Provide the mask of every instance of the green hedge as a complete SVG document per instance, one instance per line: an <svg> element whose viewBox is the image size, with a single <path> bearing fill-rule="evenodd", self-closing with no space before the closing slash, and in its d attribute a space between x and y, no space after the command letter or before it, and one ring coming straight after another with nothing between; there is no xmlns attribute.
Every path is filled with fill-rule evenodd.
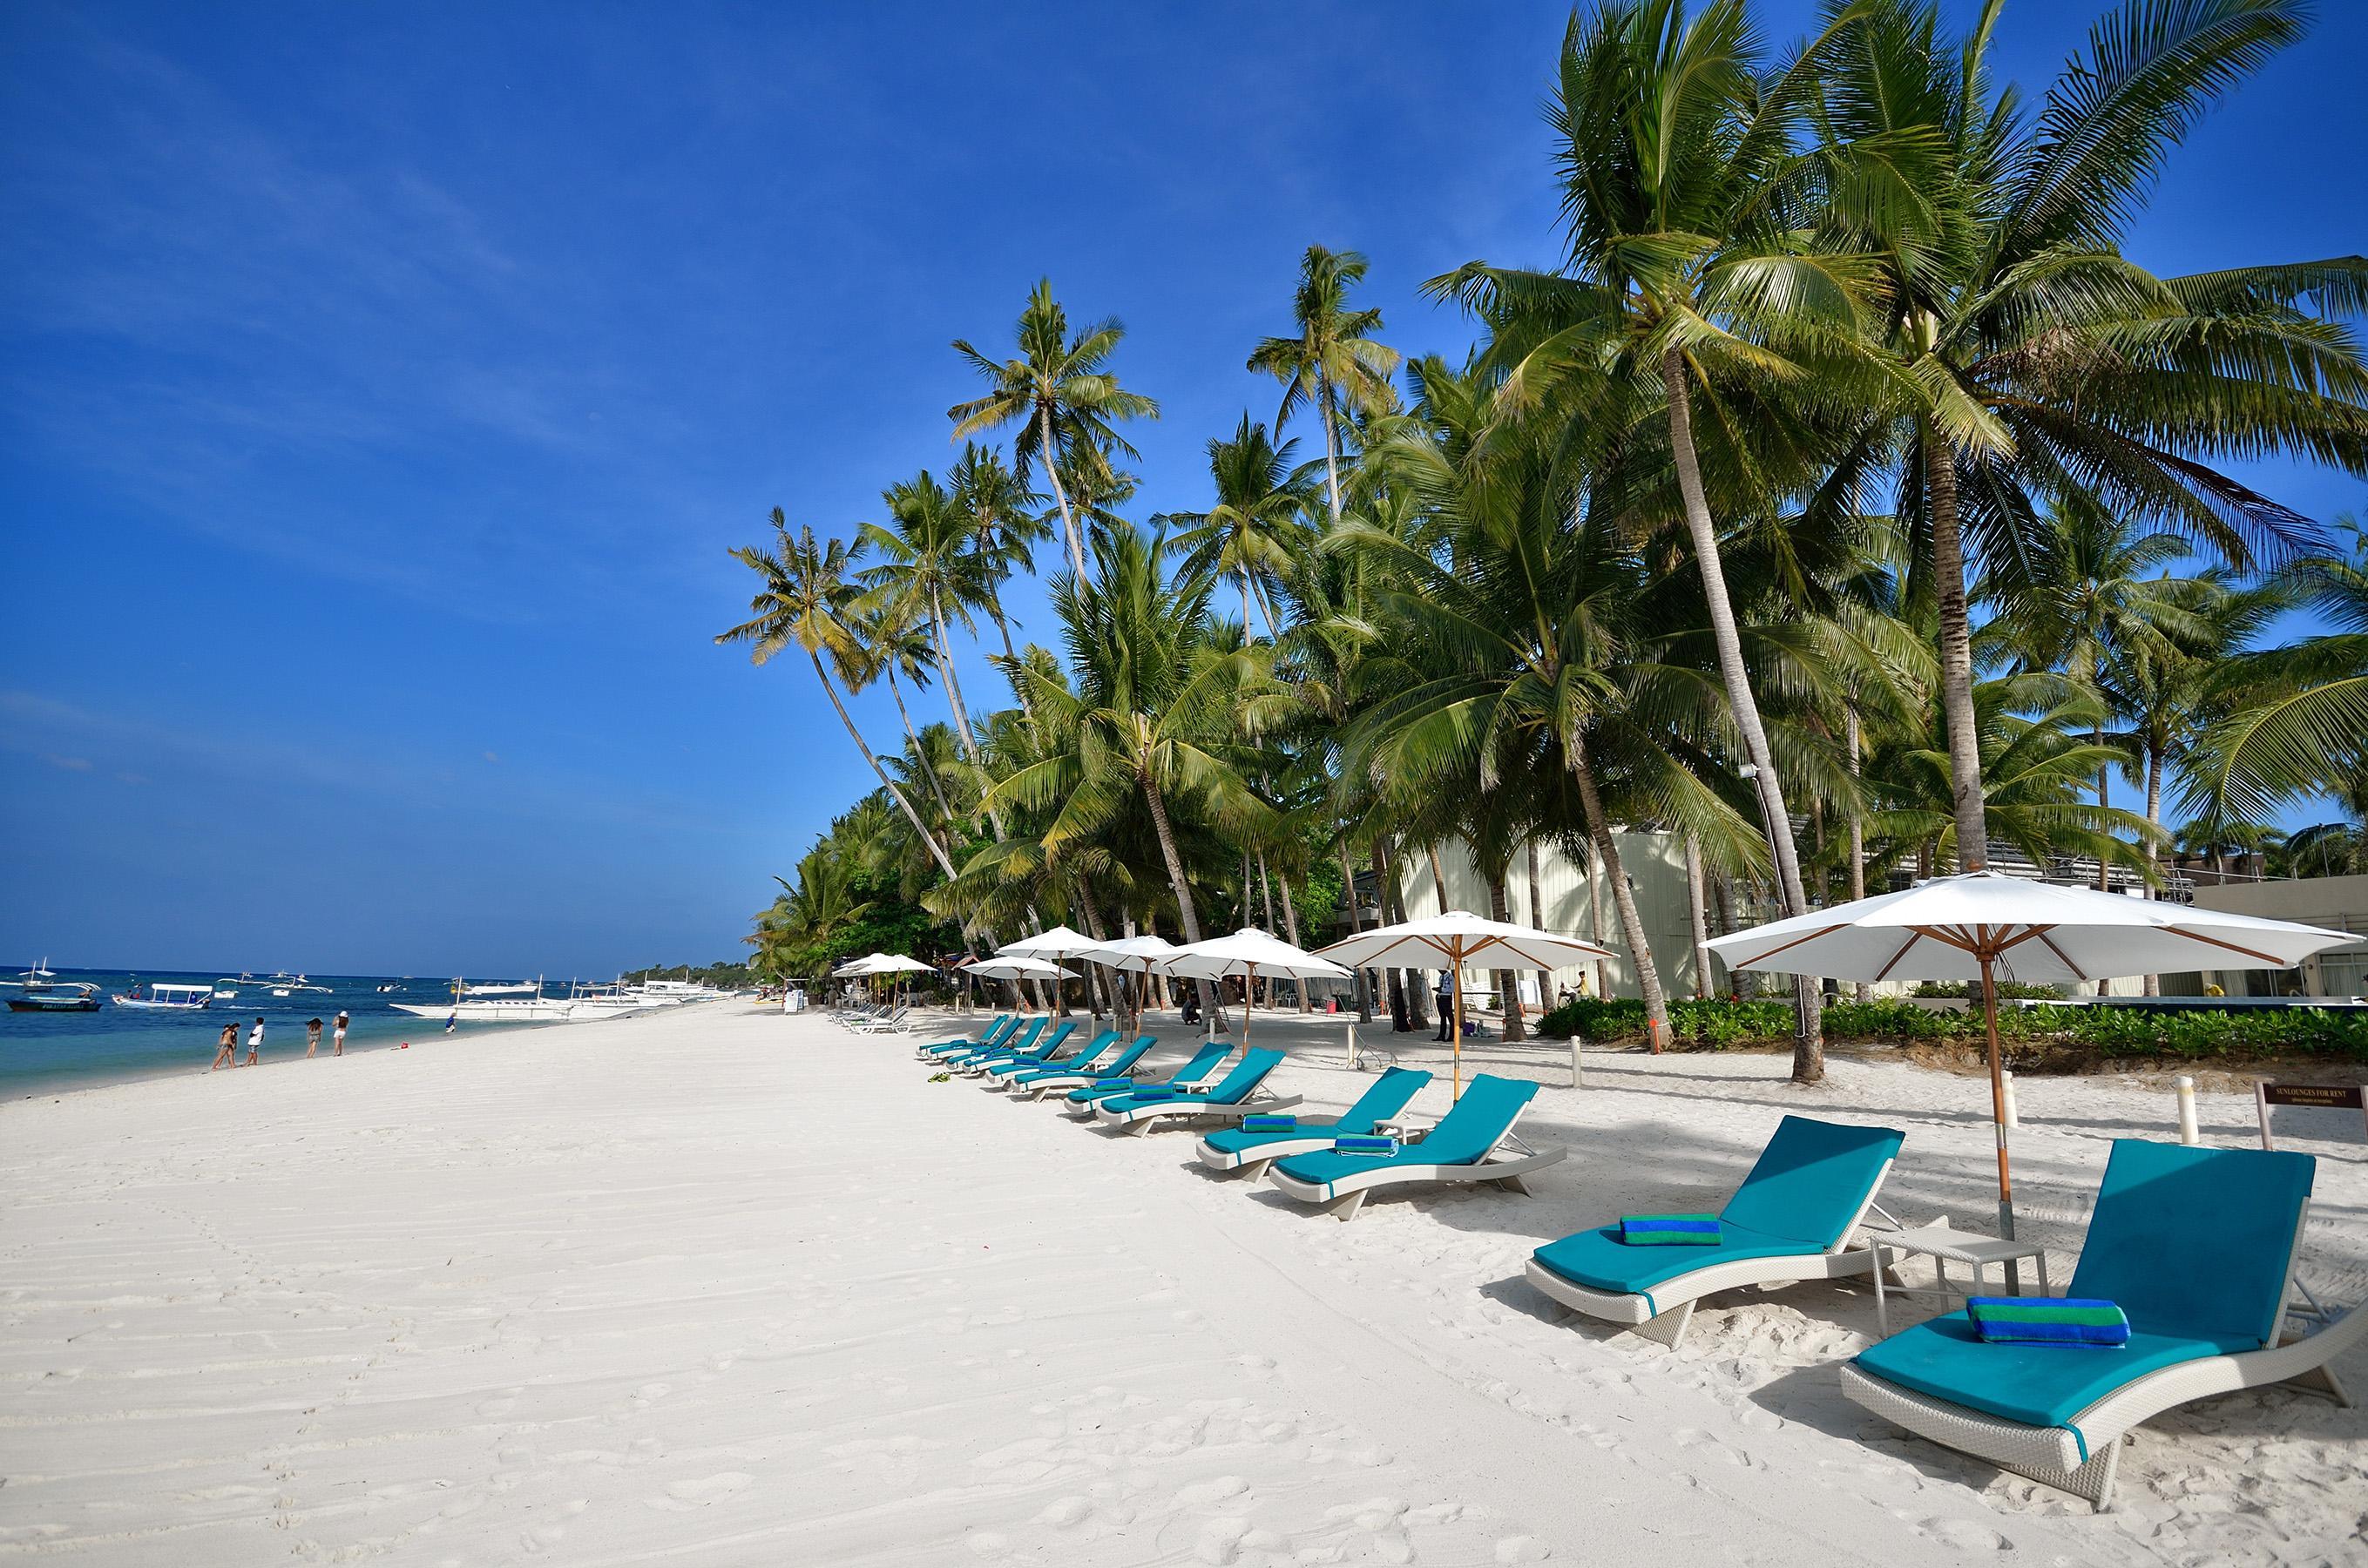
<svg viewBox="0 0 2368 1568"><path fill-rule="evenodd" d="M2001 1034L2021 1044L2080 1048L2108 1058L2180 1057L2243 1059L2312 1055L2368 1060L2368 1015L2300 1009L2169 1013L2096 1007L2004 1010L2000 1017ZM1680 1048L1711 1050L1785 1044L1792 1039L1793 1017L1789 1000L1679 1000L1670 1006L1672 1030ZM1983 1030L1979 1011L1932 1011L1901 999L1838 1002L1826 1007L1823 1025L1829 1040L1978 1040ZM1645 1029L1641 1001L1584 998L1564 1003L1539 1018L1535 1032L1546 1038L1607 1042L1641 1040Z"/></svg>

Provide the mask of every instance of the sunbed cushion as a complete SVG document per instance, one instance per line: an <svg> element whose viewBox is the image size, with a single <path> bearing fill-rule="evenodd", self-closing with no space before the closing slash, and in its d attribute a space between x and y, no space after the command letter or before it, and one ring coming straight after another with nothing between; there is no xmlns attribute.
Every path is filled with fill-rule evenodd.
<svg viewBox="0 0 2368 1568"><path fill-rule="evenodd" d="M1275 1169L1303 1183L1326 1186L1349 1176L1360 1176L1399 1165L1454 1165L1478 1163L1500 1142L1537 1089L1538 1085L1484 1074L1476 1076L1451 1110L1419 1142L1406 1144L1396 1154L1380 1157L1340 1153L1327 1150L1287 1157L1278 1162Z"/></svg>
<svg viewBox="0 0 2368 1568"><path fill-rule="evenodd" d="M1854 1364L1861 1370L1899 1387L2003 1418L2040 1426L2070 1426L2075 1416L2114 1390L2153 1370L2209 1356L2260 1349L2260 1341L2242 1335L2195 1336L2134 1330L2126 1346L2117 1350L2059 1346L1992 1344L1980 1341L1965 1313L1958 1311L1885 1338L1857 1357Z"/></svg>
<svg viewBox="0 0 2368 1568"><path fill-rule="evenodd" d="M1620 1294L1645 1294L1661 1283L1704 1267L1731 1261L1770 1257L1823 1256L1824 1247L1792 1238L1766 1234L1724 1220L1716 1244L1658 1248L1640 1247L1622 1243L1617 1223L1573 1234L1538 1248L1531 1256L1548 1270L1585 1289Z"/></svg>
<svg viewBox="0 0 2368 1568"><path fill-rule="evenodd" d="M2271 1342L2291 1269L2298 1226L2315 1178L2315 1158L2306 1154L2237 1149L2212 1150L2136 1140L2116 1140L2068 1295L2114 1301L2135 1327L2151 1334L2209 1339L2236 1335L2256 1349Z"/></svg>
<svg viewBox="0 0 2368 1568"><path fill-rule="evenodd" d="M1200 1097L1216 1105L1234 1105L1250 1094L1283 1059L1283 1052L1266 1049L1246 1050L1243 1061L1235 1065L1226 1076Z"/></svg>
<svg viewBox="0 0 2368 1568"><path fill-rule="evenodd" d="M1244 1153L1265 1143L1296 1142L1373 1132L1380 1123L1395 1117L1429 1082L1432 1074L1424 1070L1393 1067L1382 1074L1337 1120L1301 1119L1302 1125L1293 1131L1264 1133L1231 1129L1209 1133L1203 1141L1211 1147L1226 1153Z"/></svg>
<svg viewBox="0 0 2368 1568"><path fill-rule="evenodd" d="M1104 1067L1081 1072L1066 1062L1058 1067L1024 1072L1012 1080L1015 1084L1025 1085L1053 1083L1063 1080L1088 1080L1096 1076L1126 1073L1156 1043L1149 1037L1141 1037L1116 1059Z"/></svg>
<svg viewBox="0 0 2368 1568"><path fill-rule="evenodd" d="M1848 1227L1861 1214L1886 1163L1896 1157L1905 1134L1889 1129L1846 1126L1788 1114L1732 1199L1720 1212L1721 1223L1765 1236L1809 1244L1821 1252L1839 1244Z"/></svg>

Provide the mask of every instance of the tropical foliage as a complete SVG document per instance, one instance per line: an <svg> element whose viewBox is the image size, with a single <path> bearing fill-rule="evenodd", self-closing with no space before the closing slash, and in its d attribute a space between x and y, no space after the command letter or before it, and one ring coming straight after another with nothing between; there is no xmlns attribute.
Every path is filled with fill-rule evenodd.
<svg viewBox="0 0 2368 1568"><path fill-rule="evenodd" d="M2166 886L2180 856L2219 870L2258 853L2292 874L2359 868L2368 850L2368 546L2252 488L2232 465L2278 454L2368 475L2368 373L2352 326L2368 297L2368 262L2348 256L2161 276L2127 242L2197 119L2305 31L2298 0L2128 0L2035 98L1992 74L1996 0L1952 31L1934 0L1838 0L1794 47L1768 48L1743 0L1601 0L1574 16L1546 76L1559 225L1544 268L1475 260L1422 286L1474 324L1467 356L1406 359L1390 347L1362 255L1315 244L1246 368L1281 394L1211 437L1195 506L1142 517L1125 427L1159 406L1123 382L1124 328L1112 317L1076 326L1048 280L1029 294L1008 354L953 344L984 392L949 410L959 460L888 484L878 512L822 540L775 513L770 544L735 552L759 580L749 618L718 639L802 654L880 782L805 858L751 939L775 974L890 940L950 953L1059 922L1104 937L1151 928L1188 939L1253 922L1304 944L1404 906L1398 890L1459 846L1504 918L1534 918L1541 843L1594 868L1640 995L1548 1021L1584 1033L1616 1016L1645 1040L1782 1035L1804 1080L1821 1073L1821 1038L1907 1017L1880 1002L1822 1003L1816 976L1744 1016L1675 995L1651 953L1614 830L1664 831L1683 839L1697 930L2009 857L2110 885ZM1009 594L1057 537L1044 642L1016 642ZM1357 1006L1423 1028L1418 976L1360 975ZM903 742L876 751L848 699L885 683ZM962 687L983 653L997 695Z"/></svg>

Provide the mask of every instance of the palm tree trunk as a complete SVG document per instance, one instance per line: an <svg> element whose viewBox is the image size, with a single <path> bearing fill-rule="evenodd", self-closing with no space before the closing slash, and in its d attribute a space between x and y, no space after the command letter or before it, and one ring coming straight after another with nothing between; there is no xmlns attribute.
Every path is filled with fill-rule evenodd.
<svg viewBox="0 0 2368 1568"><path fill-rule="evenodd" d="M1339 450L1329 378L1319 372L1317 380L1318 397L1325 434L1328 510L1330 522L1337 528L1341 518L1343 507L1338 473Z"/></svg>
<svg viewBox="0 0 2368 1568"><path fill-rule="evenodd" d="M1714 527L1708 507L1691 431L1688 374L1681 352L1672 347L1663 358L1674 459L1686 517L1702 574L1719 662L1734 717L1751 763L1777 871L1780 909L1785 916L1806 913L1807 903L1782 785L1742 657L1738 630L1726 590ZM1793 1078L1808 1084L1823 1079L1823 1061L1819 988L1815 976L1795 976L1796 1050Z"/></svg>
<svg viewBox="0 0 2368 1568"><path fill-rule="evenodd" d="M1343 881L1343 897L1349 929L1353 936L1361 930L1360 914L1355 891L1353 869L1349 855L1347 835L1344 831L1337 845ZM1353 970L1355 998L1360 1023L1371 1023L1372 1015L1368 971L1361 965Z"/></svg>
<svg viewBox="0 0 2368 1568"><path fill-rule="evenodd" d="M1590 837L1612 891L1614 904L1628 946L1646 1010L1649 1050L1660 1053L1668 1034L1668 1008L1658 972L1611 833L1605 819L1598 784L1588 759L1583 735L1573 733L1568 747L1569 765L1578 786Z"/></svg>
<svg viewBox="0 0 2368 1568"><path fill-rule="evenodd" d="M1008 665L1016 667L1019 662L1007 620L1000 609L998 601L989 600L989 614L996 628L1006 653ZM1008 677L1029 722L1033 724L1035 718L1032 703L1025 683L1013 675Z"/></svg>
<svg viewBox="0 0 2368 1568"><path fill-rule="evenodd" d="M1392 904L1391 893L1393 879L1386 851L1386 840L1376 835L1371 848L1372 862L1377 883L1377 913L1384 924L1389 921ZM1412 1028L1408 1017L1402 968L1388 968L1383 971L1394 1032L1409 1033Z"/></svg>
<svg viewBox="0 0 2368 1568"><path fill-rule="evenodd" d="M1057 451L1049 408L1040 403L1037 410L1041 434L1043 467L1060 511L1074 571L1080 587L1087 582L1087 574L1080 530L1057 472Z"/></svg>
<svg viewBox="0 0 2368 1568"><path fill-rule="evenodd" d="M905 733L945 821L951 824L953 817L939 778L920 741L901 695L901 688L894 669L892 661L886 671L888 682Z"/></svg>
<svg viewBox="0 0 2368 1568"><path fill-rule="evenodd" d="M1405 993L1407 1021L1411 1032L1419 1033L1430 1027L1424 1006L1425 985L1419 970L1403 967L1397 971ZM1401 925L1409 918L1404 890L1400 881L1399 858L1395 852L1390 858L1390 872L1383 911Z"/></svg>
<svg viewBox="0 0 2368 1568"><path fill-rule="evenodd" d="M1601 893L1601 857L1595 851L1591 835L1587 871L1588 898L1589 928L1588 938L1600 947L1605 946L1603 939L1604 918ZM1595 962L1595 994L1600 1000L1610 1000L1611 987L1607 960L1598 959Z"/></svg>
<svg viewBox="0 0 2368 1568"><path fill-rule="evenodd" d="M1503 1022L1503 1039L1507 1043L1526 1040L1527 1031L1523 1006L1518 993L1518 973L1513 970L1498 969L1492 971L1492 982L1498 994ZM1497 874L1488 878L1492 919L1510 924L1510 912L1504 875Z"/></svg>
<svg viewBox="0 0 2368 1568"><path fill-rule="evenodd" d="M1987 866L1987 824L1975 710L1965 571L1958 511L1954 454L1947 440L1928 423L1922 433L1938 603L1941 695L1950 759L1960 870L1978 870Z"/></svg>
<svg viewBox="0 0 2368 1568"><path fill-rule="evenodd" d="M1696 1000L1705 1000L1710 996L1711 956L1707 944L1707 917L1703 867L1698 841L1693 833L1684 835L1685 867L1688 889L1690 930L1694 972L1694 993Z"/></svg>
<svg viewBox="0 0 2368 1568"><path fill-rule="evenodd" d="M2101 763L2098 771L2097 787L2100 815L2110 808L2109 794L2109 768ZM2111 892L2110 864L2101 846L2099 851L2098 888L2100 892ZM2101 726L2092 729L2092 744L2101 747L2102 741ZM2100 994L2104 994L2100 985Z"/></svg>
<svg viewBox="0 0 2368 1568"><path fill-rule="evenodd" d="M2143 743L2146 748L2146 814L2149 824L2158 831L2160 827L2160 808L2164 759L2162 752L2149 741ZM2160 861L2158 839L2150 834L2147 846L2150 895L2154 878L2159 875ZM2143 994L2149 997L2160 996L2160 979L2158 973L2143 976Z"/></svg>
<svg viewBox="0 0 2368 1568"><path fill-rule="evenodd" d="M1535 838L1532 835L1525 842L1527 876L1531 924L1534 928L1544 929L1540 870ZM1554 1006L1554 988L1551 970L1542 969L1538 971L1542 1013Z"/></svg>
<svg viewBox="0 0 2368 1568"><path fill-rule="evenodd" d="M1278 872L1276 881L1281 898L1287 939L1295 947L1303 945L1287 877ZM1295 984L1299 1012L1305 1015L1313 1010L1306 980L1300 980Z"/></svg>
<svg viewBox="0 0 2368 1568"><path fill-rule="evenodd" d="M1864 830L1860 800L1852 798L1849 814L1849 897L1855 902L1866 897ZM1861 778L1862 733L1854 688L1848 693L1843 716L1849 770L1854 783ZM1861 981L1855 983L1855 999L1861 1004L1872 1001L1872 983Z"/></svg>
<svg viewBox="0 0 2368 1568"><path fill-rule="evenodd" d="M1156 780L1145 775L1141 780L1178 909L1179 918L1188 945L1201 940L1199 919L1163 795ZM1216 1026L1215 1000L1206 979L1195 981L1202 1007Z"/></svg>
<svg viewBox="0 0 2368 1568"><path fill-rule="evenodd" d="M882 784L930 849L932 857L950 881L958 875L944 848L931 834L902 790L897 787L851 721L817 653L809 653L817 677L850 736Z"/></svg>

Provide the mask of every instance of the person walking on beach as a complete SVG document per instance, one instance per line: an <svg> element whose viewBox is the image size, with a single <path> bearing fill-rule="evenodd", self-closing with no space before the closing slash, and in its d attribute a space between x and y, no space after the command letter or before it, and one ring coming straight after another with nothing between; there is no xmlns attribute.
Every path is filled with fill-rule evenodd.
<svg viewBox="0 0 2368 1568"><path fill-rule="evenodd" d="M237 1043L237 1026L233 1021L223 1025L218 1042L217 1055L210 1071L219 1070L227 1065L233 1068L237 1065L236 1058Z"/></svg>
<svg viewBox="0 0 2368 1568"><path fill-rule="evenodd" d="M315 1055L320 1040L324 1023L316 1017L307 1021L307 1047L304 1054L306 1059L311 1059Z"/></svg>
<svg viewBox="0 0 2368 1568"><path fill-rule="evenodd" d="M347 1011L341 1009L334 1021L333 1040L333 1056L341 1056L344 1040L346 1037L349 1022L349 1017Z"/></svg>
<svg viewBox="0 0 2368 1568"><path fill-rule="evenodd" d="M260 1047L263 1041L265 1033L265 1021L262 1016L256 1016L248 1037L248 1053L246 1064L254 1065L258 1063Z"/></svg>

